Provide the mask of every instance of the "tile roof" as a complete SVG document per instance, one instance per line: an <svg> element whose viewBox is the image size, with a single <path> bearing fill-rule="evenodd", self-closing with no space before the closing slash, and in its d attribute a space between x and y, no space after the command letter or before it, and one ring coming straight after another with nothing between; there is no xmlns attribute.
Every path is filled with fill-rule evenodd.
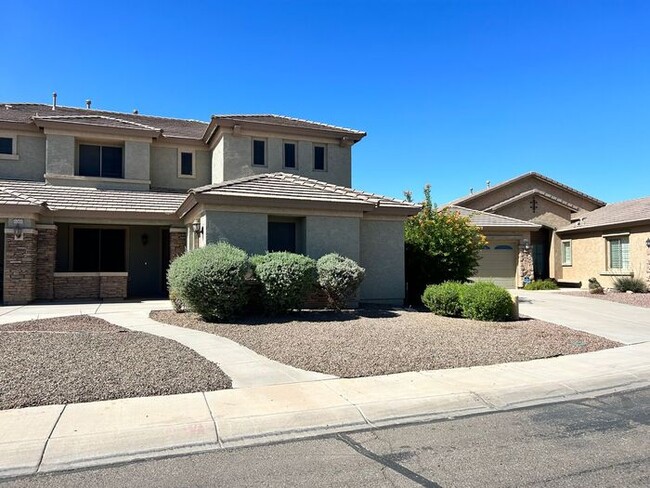
<svg viewBox="0 0 650 488"><path fill-rule="evenodd" d="M450 209L459 213L463 216L470 217L472 223L477 226L482 227L517 227L531 229L538 229L542 226L534 223L496 214L470 209L455 205L449 205L442 208Z"/></svg>
<svg viewBox="0 0 650 488"><path fill-rule="evenodd" d="M219 184L206 186L194 189L191 193L211 195L237 196L256 198L298 200L303 201L316 201L336 203L363 204L376 207L401 209L418 211L420 207L408 202L332 184L292 174L279 172L255 175L228 181Z"/></svg>
<svg viewBox="0 0 650 488"><path fill-rule="evenodd" d="M498 184L470 194L457 199L449 203L449 205L459 205L466 201L470 201L477 197L508 185L528 177L534 177L586 199L598 205L605 205L605 202L602 201L566 185L537 172L532 171L515 177Z"/></svg>
<svg viewBox="0 0 650 488"><path fill-rule="evenodd" d="M366 135L365 132L349 128L291 117L273 114L231 114L227 115L213 115L213 119L219 119L246 122L252 122L286 127L297 128L325 130L330 130L340 132L347 132L358 135Z"/></svg>
<svg viewBox="0 0 650 488"><path fill-rule="evenodd" d="M538 195L567 208L575 212L580 210L578 207L549 193L541 191L537 189L533 189L521 193L505 200L485 209L485 211L491 212L497 210L506 206L513 202L515 202L532 195Z"/></svg>
<svg viewBox="0 0 650 488"><path fill-rule="evenodd" d="M65 210L140 213L174 214L187 195L178 193L113 190L104 190L93 188L60 186L50 185L43 182L8 180L0 180L0 203L17 204L11 201L5 202L5 195L12 195L17 201L21 199L27 201L32 205L45 205L50 211Z"/></svg>
<svg viewBox="0 0 650 488"><path fill-rule="evenodd" d="M650 196L637 199L610 204L587 213L580 214L581 219L565 227L558 230L558 232L581 230L593 228L605 227L613 225L642 222L646 222L650 223Z"/></svg>

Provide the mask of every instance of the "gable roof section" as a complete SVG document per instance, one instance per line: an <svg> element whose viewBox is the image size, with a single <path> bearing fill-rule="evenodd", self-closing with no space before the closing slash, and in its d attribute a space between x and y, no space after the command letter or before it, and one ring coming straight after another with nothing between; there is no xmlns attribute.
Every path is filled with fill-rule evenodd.
<svg viewBox="0 0 650 488"><path fill-rule="evenodd" d="M574 212L581 210L578 207L549 193L534 189L532 190L528 190L485 209L488 212L492 212L509 205L520 200L534 195L542 197L551 202L564 207Z"/></svg>
<svg viewBox="0 0 650 488"><path fill-rule="evenodd" d="M32 205L39 205L53 212L62 211L97 212L114 212L132 214L155 214L163 216L172 216L186 197L186 194L173 193L112 190L104 190L93 188L57 186L47 184L43 182L4 180L0 182L0 204L18 204L7 199L11 196L17 202L22 200Z"/></svg>
<svg viewBox="0 0 650 488"><path fill-rule="evenodd" d="M581 219L565 227L558 230L558 232L562 232L577 231L629 224L643 223L646 222L650 224L650 196L632 200L609 204L605 206L587 213L581 214Z"/></svg>
<svg viewBox="0 0 650 488"><path fill-rule="evenodd" d="M265 202L301 202L308 205L318 203L334 206L345 205L357 206L359 210L368 211L375 209L387 210L404 215L411 215L419 212L420 206L408 202L332 184L292 174L280 172L262 174L241 178L190 190L190 194L202 200L208 199L245 199L245 204L261 204ZM180 211L182 215L190 209L184 204Z"/></svg>
<svg viewBox="0 0 650 488"><path fill-rule="evenodd" d="M534 172L528 172L498 184L455 200L449 203L449 205L463 205L481 196L495 191L524 179L532 177L540 180L574 194L589 201L598 206L604 206L606 203L587 194L579 191L541 174L533 171Z"/></svg>
<svg viewBox="0 0 650 488"><path fill-rule="evenodd" d="M466 208L461 206L453 205L449 205L444 208L458 212L462 216L469 217L472 223L477 226L483 228L518 228L534 230L541 228L541 225L530 222L496 214Z"/></svg>

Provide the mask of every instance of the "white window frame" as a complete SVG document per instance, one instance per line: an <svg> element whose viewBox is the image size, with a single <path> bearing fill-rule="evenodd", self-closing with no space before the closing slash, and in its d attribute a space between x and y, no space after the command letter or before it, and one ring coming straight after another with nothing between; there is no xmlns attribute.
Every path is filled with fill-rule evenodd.
<svg viewBox="0 0 650 488"><path fill-rule="evenodd" d="M17 135L15 134L4 133L0 132L0 137L10 139L12 140L12 153L8 154L0 153L0 160L10 160L14 161L19 159L19 155L17 153Z"/></svg>
<svg viewBox="0 0 650 488"><path fill-rule="evenodd" d="M194 149L187 149L179 148L177 152L177 174L178 178L183 178L196 179L196 155ZM192 173L189 175L182 174L182 153L188 153L192 155Z"/></svg>
<svg viewBox="0 0 650 488"><path fill-rule="evenodd" d="M562 266L572 266L572 241L571 239L567 239L565 240L561 240L561 248L562 262ZM567 245L568 243L568 255L569 253L568 260L565 254L565 245Z"/></svg>
<svg viewBox="0 0 650 488"><path fill-rule="evenodd" d="M623 233L619 234L604 235L606 242L606 268L608 272L614 272L627 273L631 271L630 254L629 244L630 245L629 233ZM616 268L612 267L612 251L611 244L613 240L621 240L621 260L622 268ZM627 267L624 266L623 257L623 244L627 245Z"/></svg>
<svg viewBox="0 0 650 488"><path fill-rule="evenodd" d="M291 140L282 140L282 167L291 170L298 170L299 165L298 162L298 142ZM293 167L286 166L286 157L285 152L287 143L294 146L294 155L295 159Z"/></svg>
<svg viewBox="0 0 650 488"><path fill-rule="evenodd" d="M312 170L319 172L327 172L328 168L328 155L327 144L313 144L312 151ZM316 159L315 157L316 147L323 147L324 169L317 169L315 166Z"/></svg>
<svg viewBox="0 0 650 488"><path fill-rule="evenodd" d="M268 141L266 138L254 137L251 140L251 166L260 168L263 167L268 167ZM254 148L256 140L264 143L264 164L260 165L261 164L255 164L255 150Z"/></svg>

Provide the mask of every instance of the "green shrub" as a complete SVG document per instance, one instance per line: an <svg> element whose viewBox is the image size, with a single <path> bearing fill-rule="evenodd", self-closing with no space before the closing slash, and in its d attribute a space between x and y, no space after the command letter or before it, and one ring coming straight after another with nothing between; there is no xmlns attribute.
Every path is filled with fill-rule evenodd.
<svg viewBox="0 0 650 488"><path fill-rule="evenodd" d="M285 312L294 309L300 309L307 298L316 285L318 277L316 264L315 260L302 255L285 252L274 252L263 255L258 255L251 258L256 277L262 286L262 301L265 312L273 314Z"/></svg>
<svg viewBox="0 0 650 488"><path fill-rule="evenodd" d="M422 302L429 310L437 315L452 317L462 317L461 294L469 285L451 281L438 285L431 285L426 288L422 297Z"/></svg>
<svg viewBox="0 0 650 488"><path fill-rule="evenodd" d="M477 320L488 321L506 321L512 318L513 309L512 298L510 294L507 290L489 282L477 282L466 287L460 295L460 299L464 317Z"/></svg>
<svg viewBox="0 0 650 488"><path fill-rule="evenodd" d="M247 293L246 278L250 273L251 267L247 256L244 251L226 243L218 243L190 251L175 259L170 266L167 277L170 294L184 306L198 313L205 321L216 321L223 320L241 311L247 301Z"/></svg>
<svg viewBox="0 0 650 488"><path fill-rule="evenodd" d="M649 290L644 280L640 278L636 278L632 276L625 276L623 277L618 277L614 278L613 283L615 289L620 292L625 292L629 291L635 293L645 293Z"/></svg>
<svg viewBox="0 0 650 488"><path fill-rule="evenodd" d="M356 292L365 276L365 269L360 266L353 260L333 253L321 257L317 262L318 278L318 283L325 293L327 297L329 306L338 310L344 307L346 303Z"/></svg>
<svg viewBox="0 0 650 488"><path fill-rule="evenodd" d="M526 290L556 290L560 288L555 281L551 279L547 279L545 280L537 280L527 284L523 287L525 291Z"/></svg>

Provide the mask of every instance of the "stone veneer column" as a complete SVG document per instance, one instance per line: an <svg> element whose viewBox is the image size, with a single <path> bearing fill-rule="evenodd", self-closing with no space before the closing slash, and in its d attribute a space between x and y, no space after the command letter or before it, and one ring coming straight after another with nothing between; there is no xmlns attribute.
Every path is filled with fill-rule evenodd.
<svg viewBox="0 0 650 488"><path fill-rule="evenodd" d="M47 300L52 300L54 297L54 277L56 257L56 250L57 228L55 225L36 225L38 233L37 242L36 275L36 299Z"/></svg>
<svg viewBox="0 0 650 488"><path fill-rule="evenodd" d="M35 299L38 236L38 232L34 229L23 229L22 239L16 240L12 230L6 229L5 234L4 285L4 305L29 303Z"/></svg>
<svg viewBox="0 0 650 488"><path fill-rule="evenodd" d="M186 229L174 228L170 228L170 237L169 241L170 249L170 262L174 260L177 257L185 253L186 249L186 244L187 234Z"/></svg>
<svg viewBox="0 0 650 488"><path fill-rule="evenodd" d="M649 286L650 286L650 247L646 247L646 280ZM645 246L645 241L644 244Z"/></svg>
<svg viewBox="0 0 650 488"><path fill-rule="evenodd" d="M534 279L534 265L532 256L530 250L526 250L523 246L520 246L519 253L519 283L517 283L518 286L522 286L525 284L524 279L528 276L531 281Z"/></svg>

